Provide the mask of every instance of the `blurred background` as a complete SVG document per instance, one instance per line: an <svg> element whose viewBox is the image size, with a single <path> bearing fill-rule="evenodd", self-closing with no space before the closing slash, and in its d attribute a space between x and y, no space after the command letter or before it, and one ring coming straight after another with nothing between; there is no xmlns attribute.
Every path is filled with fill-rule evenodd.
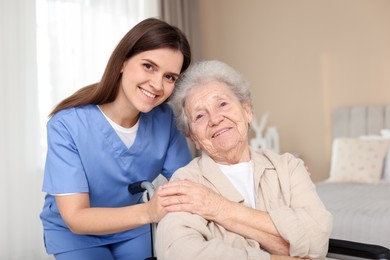
<svg viewBox="0 0 390 260"><path fill-rule="evenodd" d="M193 50L195 60L216 59L224 61L244 75L251 82L254 114L258 119L268 112L267 126L276 127L279 133L280 151L294 153L305 161L315 182L323 181L329 176L332 132L331 116L335 107L366 104L390 104L390 0L384 0L211 0L0 0L0 208L0 259L52 259L45 252L43 244L42 227L39 217L44 195L41 191L46 146L45 131L47 116L55 104L81 87L99 81L109 56L117 43L128 30L138 22L148 17L158 17L181 28L189 37Z"/></svg>

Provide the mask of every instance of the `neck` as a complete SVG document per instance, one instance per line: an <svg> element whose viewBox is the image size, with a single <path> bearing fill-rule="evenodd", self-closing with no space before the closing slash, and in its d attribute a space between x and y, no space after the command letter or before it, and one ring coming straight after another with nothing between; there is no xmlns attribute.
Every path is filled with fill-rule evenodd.
<svg viewBox="0 0 390 260"><path fill-rule="evenodd" d="M135 112L135 113L131 111L128 109L127 110L123 108L118 107L113 101L112 103L108 103L100 105L99 106L103 113L113 121L119 125L125 128L130 128L134 126L137 122L139 118L140 114L139 111Z"/></svg>
<svg viewBox="0 0 390 260"><path fill-rule="evenodd" d="M210 157L214 159L217 163L221 164L230 165L236 164L244 162L249 162L251 158L250 154L250 150L248 145L243 146L245 147L240 148L238 147L234 149L228 151L223 155L210 155Z"/></svg>

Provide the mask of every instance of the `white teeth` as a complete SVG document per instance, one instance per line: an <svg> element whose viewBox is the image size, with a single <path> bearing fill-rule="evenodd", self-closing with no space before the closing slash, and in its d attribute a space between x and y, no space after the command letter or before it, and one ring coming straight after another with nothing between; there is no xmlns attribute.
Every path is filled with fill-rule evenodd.
<svg viewBox="0 0 390 260"><path fill-rule="evenodd" d="M216 137L225 132L229 130L227 129L225 129L221 131L214 134L213 137Z"/></svg>
<svg viewBox="0 0 390 260"><path fill-rule="evenodd" d="M149 97L151 98L155 98L157 96L149 92L144 89L140 88L140 89L143 93L144 94Z"/></svg>

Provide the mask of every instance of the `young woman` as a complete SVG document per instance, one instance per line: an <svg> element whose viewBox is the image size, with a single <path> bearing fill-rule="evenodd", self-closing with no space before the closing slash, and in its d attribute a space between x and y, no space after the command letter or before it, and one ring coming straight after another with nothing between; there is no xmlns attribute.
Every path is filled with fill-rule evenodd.
<svg viewBox="0 0 390 260"><path fill-rule="evenodd" d="M59 259L143 259L150 256L150 236L148 223L158 222L166 213L160 198L154 196L146 203L140 203L142 194L132 195L128 192L128 185L143 180L153 181L160 173L169 178L176 169L185 165L192 159L185 137L177 130L171 109L165 102L172 93L179 74L187 69L191 61L190 47L184 34L177 28L157 19L149 18L139 23L125 35L113 52L100 82L81 89L58 104L51 113L51 117L47 125L48 139L48 147L43 186L43 190L46 194L43 211L40 216L43 223L46 251Z"/></svg>

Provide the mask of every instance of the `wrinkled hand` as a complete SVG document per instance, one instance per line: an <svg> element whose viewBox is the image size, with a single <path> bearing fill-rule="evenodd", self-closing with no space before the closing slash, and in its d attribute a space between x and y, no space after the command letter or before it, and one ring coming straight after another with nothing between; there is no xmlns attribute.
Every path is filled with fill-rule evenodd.
<svg viewBox="0 0 390 260"><path fill-rule="evenodd" d="M226 205L228 201L210 189L201 184L195 183L188 180L180 180L178 181L172 181L160 187L157 193L162 199L161 205L162 204L168 212L178 212L182 211L197 214L208 220L214 220Z"/></svg>
<svg viewBox="0 0 390 260"><path fill-rule="evenodd" d="M161 187L159 187L155 192L154 194L150 200L146 202L147 206L147 213L150 219L149 223L156 223L158 222L168 213L166 209L162 204L162 202L163 198L158 195L159 190L161 190Z"/></svg>

